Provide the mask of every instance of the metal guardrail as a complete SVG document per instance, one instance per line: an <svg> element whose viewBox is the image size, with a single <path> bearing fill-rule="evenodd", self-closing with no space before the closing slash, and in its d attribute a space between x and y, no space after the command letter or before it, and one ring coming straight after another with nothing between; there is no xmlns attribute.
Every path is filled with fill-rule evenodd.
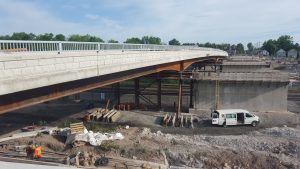
<svg viewBox="0 0 300 169"><path fill-rule="evenodd" d="M191 50L214 51L222 51L217 49L197 47L193 46L184 46L162 45L143 44L109 43L87 42L58 41L33 41L11 40L0 40L0 53L3 52L41 52L41 51L45 52L49 51L50 52L56 51L60 53L64 51L90 51L113 50L117 50L128 51L132 50L145 51L166 51L187 50Z"/></svg>

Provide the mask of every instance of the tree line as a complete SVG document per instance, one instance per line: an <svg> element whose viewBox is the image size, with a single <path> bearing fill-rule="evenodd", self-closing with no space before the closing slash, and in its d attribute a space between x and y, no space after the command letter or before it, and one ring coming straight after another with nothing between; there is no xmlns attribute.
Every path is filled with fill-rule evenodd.
<svg viewBox="0 0 300 169"><path fill-rule="evenodd" d="M298 43L294 43L293 38L293 37L286 35L282 36L281 36L277 39L270 39L264 42L262 46L262 49L267 50L270 54L271 55L275 55L275 54L278 50L282 49L286 51L288 51L292 49L294 49L298 51L300 51L300 47Z"/></svg>
<svg viewBox="0 0 300 169"><path fill-rule="evenodd" d="M255 47L250 41L247 45L247 51L242 43L235 44L225 43L219 44L207 42L207 43L181 43L175 38L171 39L168 43L170 45L176 45L193 46L213 48L224 50L229 52L233 52L233 54L237 54L241 55L246 54L255 54L253 53L260 50L264 50L269 51L270 55L274 55L280 49L287 51L294 49L300 51L300 47L298 43L294 43L293 37L287 35L283 35L276 39L271 39L264 41L261 47ZM67 41L90 42L104 42L104 40L99 37L90 35L84 35L74 34L67 37L65 35L61 34L45 33L36 35L32 33L16 32L11 35L0 36L0 40L30 40L53 41ZM126 39L123 43L138 44L158 44L156 45L164 44L159 37L149 36L143 36L142 38L134 37ZM119 43L118 41L111 39L106 42L111 43Z"/></svg>
<svg viewBox="0 0 300 169"><path fill-rule="evenodd" d="M18 32L16 32L11 35L8 35L0 36L0 40L27 40L54 41L70 41L89 42L105 42L100 38L95 36L87 35L81 35L77 34L71 35L67 38L65 35L61 34L54 35L53 33L47 33L36 35L32 33ZM111 40L111 41L115 42L116 41Z"/></svg>

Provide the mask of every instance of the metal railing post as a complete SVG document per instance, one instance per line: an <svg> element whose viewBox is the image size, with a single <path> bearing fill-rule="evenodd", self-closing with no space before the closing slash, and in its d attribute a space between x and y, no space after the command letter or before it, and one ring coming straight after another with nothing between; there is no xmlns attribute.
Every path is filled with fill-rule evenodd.
<svg viewBox="0 0 300 169"><path fill-rule="evenodd" d="M62 43L60 41L59 44L58 54L62 54L61 53L63 49L62 48Z"/></svg>
<svg viewBox="0 0 300 169"><path fill-rule="evenodd" d="M100 43L98 43L97 46L97 53L99 53L101 48L100 47Z"/></svg>

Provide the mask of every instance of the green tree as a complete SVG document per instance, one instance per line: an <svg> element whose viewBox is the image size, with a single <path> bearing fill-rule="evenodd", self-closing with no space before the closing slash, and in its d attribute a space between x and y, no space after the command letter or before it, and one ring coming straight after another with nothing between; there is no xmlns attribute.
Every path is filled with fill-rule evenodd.
<svg viewBox="0 0 300 169"><path fill-rule="evenodd" d="M118 41L111 39L112 40L108 40L108 43L120 43Z"/></svg>
<svg viewBox="0 0 300 169"><path fill-rule="evenodd" d="M161 44L161 39L159 37L147 36L143 36L141 40L143 42L141 43L148 44L157 44L157 45Z"/></svg>
<svg viewBox="0 0 300 169"><path fill-rule="evenodd" d="M143 43L142 40L136 37L134 37L126 39L127 40L123 43L137 44L142 44Z"/></svg>
<svg viewBox="0 0 300 169"><path fill-rule="evenodd" d="M225 50L229 50L231 45L229 44L225 44L227 43L223 44L220 44L218 47L218 49Z"/></svg>
<svg viewBox="0 0 300 169"><path fill-rule="evenodd" d="M73 34L75 35L71 35L68 40L71 41L86 42L105 42L100 38L95 36L87 35L89 34L85 35Z"/></svg>
<svg viewBox="0 0 300 169"><path fill-rule="evenodd" d="M15 32L15 34L14 32L10 38L12 40L34 40L36 37L37 36L32 33L26 34L28 33L22 32Z"/></svg>
<svg viewBox="0 0 300 169"><path fill-rule="evenodd" d="M280 36L277 40L277 45L279 49L284 49L286 51L290 51L288 50L293 49L294 45L293 41L293 37L286 35L282 35L284 36Z"/></svg>
<svg viewBox="0 0 300 169"><path fill-rule="evenodd" d="M88 42L104 42L101 38L94 36L89 36L87 35L89 38Z"/></svg>
<svg viewBox="0 0 300 169"><path fill-rule="evenodd" d="M54 33L44 33L46 34L41 34L36 37L36 40L49 41L53 40L54 35L52 34Z"/></svg>
<svg viewBox="0 0 300 169"><path fill-rule="evenodd" d="M203 47L211 48L212 46L212 44L208 42L206 42Z"/></svg>
<svg viewBox="0 0 300 169"><path fill-rule="evenodd" d="M242 43L238 43L236 47L236 53L239 54L244 54L245 53L243 44Z"/></svg>
<svg viewBox="0 0 300 169"><path fill-rule="evenodd" d="M247 45L248 51L251 55L252 54L254 50L254 47L252 43L250 41Z"/></svg>
<svg viewBox="0 0 300 169"><path fill-rule="evenodd" d="M273 55L273 57L278 49L277 43L276 40L269 39L269 40L264 42L262 46L262 49L266 50L271 54L269 55Z"/></svg>
<svg viewBox="0 0 300 169"><path fill-rule="evenodd" d="M169 41L169 45L180 45L180 43L177 39L173 38L173 39Z"/></svg>
<svg viewBox="0 0 300 169"><path fill-rule="evenodd" d="M10 40L11 38L11 36L9 35L2 35L4 36L0 36L0 40Z"/></svg>
<svg viewBox="0 0 300 169"><path fill-rule="evenodd" d="M300 47L298 43L295 43L294 48L299 51L300 51Z"/></svg>
<svg viewBox="0 0 300 169"><path fill-rule="evenodd" d="M65 41L66 39L66 37L62 34L57 34L54 38L53 40L58 41Z"/></svg>

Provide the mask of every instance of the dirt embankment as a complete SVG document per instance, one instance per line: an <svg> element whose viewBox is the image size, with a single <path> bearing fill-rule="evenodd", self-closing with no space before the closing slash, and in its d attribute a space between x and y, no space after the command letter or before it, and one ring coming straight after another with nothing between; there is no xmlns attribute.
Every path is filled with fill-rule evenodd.
<svg viewBox="0 0 300 169"><path fill-rule="evenodd" d="M274 169L279 168L300 168L300 132L299 128L282 127L282 128L275 127L259 131L255 131L245 135L227 135L221 136L199 135L190 136L182 135L163 134L159 131L155 133L151 133L150 129L144 129L142 133L141 133L145 139L156 141L161 143L161 148L165 150L170 164L175 166L201 168L219 168L223 167L234 168L255 168L259 169L264 168L270 168Z"/></svg>
<svg viewBox="0 0 300 169"><path fill-rule="evenodd" d="M121 132L126 138L122 140L108 141L104 141L101 146L96 147L88 145L82 146L78 148L73 148L64 144L64 139L47 135L42 135L35 137L18 139L10 141L7 147L0 146L0 151L12 151L16 145L26 145L32 142L41 144L45 151L72 155L78 152L91 152L99 157L104 154L115 157L122 157L159 163L164 164L166 159L171 166L176 167L209 168L230 168L261 169L293 169L300 168L300 125L295 128L285 127L275 127L251 132L247 134L237 135L208 135L210 134L201 135L166 134L159 131L153 132L148 128L131 127L128 129L121 128L116 131ZM219 128L219 130L225 130L228 128Z"/></svg>

